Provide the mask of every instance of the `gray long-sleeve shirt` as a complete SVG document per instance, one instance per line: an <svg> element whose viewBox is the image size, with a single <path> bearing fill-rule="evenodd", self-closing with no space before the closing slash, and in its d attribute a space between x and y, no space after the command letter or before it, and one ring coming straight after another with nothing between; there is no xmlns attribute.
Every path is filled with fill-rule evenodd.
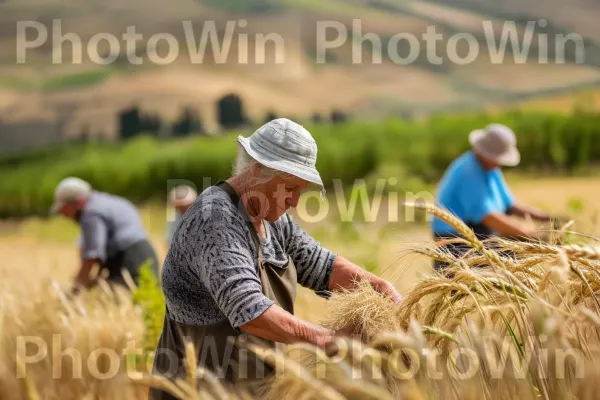
<svg viewBox="0 0 600 400"><path fill-rule="evenodd" d="M98 259L104 262L108 258L138 242L147 239L147 235L136 207L129 201L121 197L94 191L90 196L80 217L82 255L82 259Z"/></svg>
<svg viewBox="0 0 600 400"><path fill-rule="evenodd" d="M175 231L162 271L162 284L170 316L178 322L190 325L204 325L216 323L227 318L235 329L259 316L274 303L263 295L258 270L257 252L248 226L242 214L231 202L227 194L217 187L211 187L204 191L186 213ZM275 266L285 266L289 255L297 268L298 284L317 291L327 291L335 255L323 247L299 227L287 213L273 223L268 223L268 236L261 244L265 261Z"/></svg>

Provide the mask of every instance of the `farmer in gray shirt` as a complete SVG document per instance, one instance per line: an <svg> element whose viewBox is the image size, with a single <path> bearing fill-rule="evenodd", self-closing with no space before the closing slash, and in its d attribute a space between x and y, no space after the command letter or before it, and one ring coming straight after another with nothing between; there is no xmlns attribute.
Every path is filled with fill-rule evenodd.
<svg viewBox="0 0 600 400"><path fill-rule="evenodd" d="M90 275L93 265L98 263L102 269L108 270L108 278L109 283L127 284L123 275L123 270L127 271L136 282L140 267L147 261L152 263L151 267L156 275L158 262L154 251L149 241L136 207L126 199L105 193L94 191L88 183L78 178L70 177L60 182L55 191L55 202L51 210L77 222L81 228L80 242L81 264L80 270L74 281L73 291L77 292L83 288L88 288L93 284Z"/></svg>
<svg viewBox="0 0 600 400"><path fill-rule="evenodd" d="M296 285L300 284L325 297L331 292L342 288L353 289L358 281L368 281L377 290L388 295L395 302L400 302L400 296L391 284L324 248L304 231L285 211L296 206L301 194L311 184L317 185L324 194L322 181L315 167L317 146L309 132L301 126L287 119L276 119L261 127L249 138L238 137L239 152L234 176L203 191L186 213L176 230L163 266L162 283L166 300L166 316L154 363L154 373L173 378L182 374L186 340L190 340L194 346L198 363L229 382L240 384L255 382L268 375L268 368L241 347L234 345L242 338L270 347L278 343L308 342L324 348L338 333L293 316ZM169 394L153 389L150 393L151 399L172 399Z"/></svg>

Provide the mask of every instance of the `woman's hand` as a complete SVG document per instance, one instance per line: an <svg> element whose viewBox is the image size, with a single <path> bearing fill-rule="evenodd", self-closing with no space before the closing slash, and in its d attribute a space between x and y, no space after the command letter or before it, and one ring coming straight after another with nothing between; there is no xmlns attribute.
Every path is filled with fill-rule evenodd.
<svg viewBox="0 0 600 400"><path fill-rule="evenodd" d="M387 295L394 303L399 304L402 300L402 298L393 285L386 281L356 265L341 256L337 256L334 262L329 284L329 290L334 291L340 288L351 289L355 287L357 283L366 281L370 282L373 288L380 293Z"/></svg>
<svg viewBox="0 0 600 400"><path fill-rule="evenodd" d="M386 295L396 304L400 304L402 301L402 297L397 291L395 287L389 282L377 277L371 279L371 282L375 290L381 293Z"/></svg>

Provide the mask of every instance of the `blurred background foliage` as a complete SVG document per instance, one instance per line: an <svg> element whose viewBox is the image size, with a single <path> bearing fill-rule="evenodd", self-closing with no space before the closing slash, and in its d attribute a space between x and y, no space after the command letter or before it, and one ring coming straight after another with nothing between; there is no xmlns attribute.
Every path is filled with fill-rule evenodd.
<svg viewBox="0 0 600 400"><path fill-rule="evenodd" d="M585 174L600 161L600 147L594 145L600 141L600 113L575 110L572 114L558 114L551 112L536 112L508 111L498 115L471 113L435 116L422 120L389 119L381 122L359 122L306 126L314 136L319 146L318 167L326 184L331 188L334 178L349 184L360 178L366 178L368 187L374 191L374 178L396 178L398 189L412 190L435 183L455 157L469 148L467 137L471 130L482 128L492 121L506 124L515 130L522 159L519 171L540 173ZM0 217L15 217L47 214L55 186L65 176L77 176L87 180L97 189L124 196L138 203L150 200L165 201L168 180L183 179L191 181L201 190L207 184L229 177L236 150L235 137L240 134L251 135L252 129L236 131L217 137L195 135L165 139L143 135L116 143L71 143L21 155L14 155L0 159Z"/></svg>

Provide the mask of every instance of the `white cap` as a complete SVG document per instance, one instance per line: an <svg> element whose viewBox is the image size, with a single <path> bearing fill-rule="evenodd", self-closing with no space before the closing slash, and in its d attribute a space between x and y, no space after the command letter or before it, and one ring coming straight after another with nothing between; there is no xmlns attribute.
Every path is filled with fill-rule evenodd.
<svg viewBox="0 0 600 400"><path fill-rule="evenodd" d="M92 190L91 185L87 182L81 179L74 177L70 177L62 180L56 187L55 192L54 204L52 205L51 212L54 213L58 212L64 205L75 200L88 197Z"/></svg>
<svg viewBox="0 0 600 400"><path fill-rule="evenodd" d="M177 186L170 191L169 196L169 202L175 206L188 206L192 204L196 199L198 195L196 190L190 186L181 184Z"/></svg>

